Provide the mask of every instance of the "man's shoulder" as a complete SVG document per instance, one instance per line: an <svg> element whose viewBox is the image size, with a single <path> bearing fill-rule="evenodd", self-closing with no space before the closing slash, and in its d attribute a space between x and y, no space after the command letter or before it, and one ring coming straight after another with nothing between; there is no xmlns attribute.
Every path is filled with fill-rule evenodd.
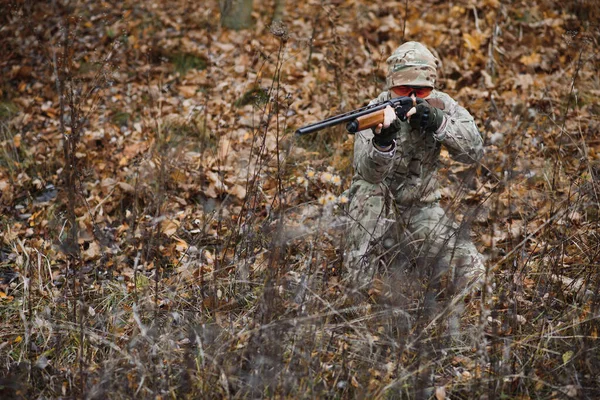
<svg viewBox="0 0 600 400"><path fill-rule="evenodd" d="M431 92L429 98L437 98L444 101L448 100L449 101L456 102L450 95L442 91L435 89Z"/></svg>
<svg viewBox="0 0 600 400"><path fill-rule="evenodd" d="M443 109L447 110L451 110L452 109L457 105L457 101L452 98L451 96L446 93L439 90L433 90L428 98L429 99L436 99L442 102L444 105Z"/></svg>
<svg viewBox="0 0 600 400"><path fill-rule="evenodd" d="M427 98L434 99L438 99L442 101L445 105L447 109L452 108L457 104L457 101L445 92L436 89L435 88ZM390 91L383 91L375 98L370 101L369 105L380 103L391 99Z"/></svg>
<svg viewBox="0 0 600 400"><path fill-rule="evenodd" d="M390 95L389 91L383 91L375 98L370 101L369 105L381 103L385 101L390 100Z"/></svg>

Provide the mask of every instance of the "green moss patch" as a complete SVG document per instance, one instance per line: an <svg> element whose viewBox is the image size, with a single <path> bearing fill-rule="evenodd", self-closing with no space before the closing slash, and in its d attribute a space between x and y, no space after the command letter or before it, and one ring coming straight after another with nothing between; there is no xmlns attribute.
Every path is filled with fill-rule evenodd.
<svg viewBox="0 0 600 400"><path fill-rule="evenodd" d="M195 55L187 53L177 53L171 57L171 61L174 66L176 71L181 75L185 75L185 73L191 69L202 70L206 69L207 65L207 61L205 58Z"/></svg>

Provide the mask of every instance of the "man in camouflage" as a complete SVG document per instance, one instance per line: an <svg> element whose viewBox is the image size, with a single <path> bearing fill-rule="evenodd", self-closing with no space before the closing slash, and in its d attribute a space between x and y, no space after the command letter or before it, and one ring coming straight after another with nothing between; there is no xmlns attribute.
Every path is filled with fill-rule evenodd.
<svg viewBox="0 0 600 400"><path fill-rule="evenodd" d="M386 121L375 128L364 130L355 135L354 164L355 173L350 190L349 216L351 220L344 260L348 279L357 287L367 287L380 266L415 266L422 271L430 271L431 280L440 282L443 278L455 290L467 289L479 285L483 277L484 269L482 257L469 238L469 233L447 217L439 202L441 195L438 187L437 174L441 147L445 146L452 158L463 163L476 163L483 155L482 139L472 116L446 93L434 90L439 61L425 46L416 42L408 42L398 47L388 59L387 90L370 103L377 103L399 96L413 96L427 99L412 109L407 120L401 121L390 106L386 111Z"/></svg>

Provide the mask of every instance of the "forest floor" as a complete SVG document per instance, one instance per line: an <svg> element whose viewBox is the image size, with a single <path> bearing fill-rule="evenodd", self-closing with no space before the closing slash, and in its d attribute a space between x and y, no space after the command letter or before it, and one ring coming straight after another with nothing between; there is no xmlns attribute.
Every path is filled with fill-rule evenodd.
<svg viewBox="0 0 600 400"><path fill-rule="evenodd" d="M496 1L415 2L340 0L289 2L280 23L271 21L275 1L255 2L253 28L236 32L220 28L217 0L4 2L0 15L0 316L0 398L435 398L544 399L600 397L600 230L600 57L600 17L593 1ZM344 205L352 174L353 137L340 126L301 138L293 134L298 127L364 105L385 88L386 57L405 40L422 41L440 57L439 86L472 112L485 141L485 156L477 166L458 164L442 151L442 205L471 229L475 244L486 259L486 291L466 299L438 298L432 307L425 277L380 273L367 293L354 293L345 283L342 269Z"/></svg>

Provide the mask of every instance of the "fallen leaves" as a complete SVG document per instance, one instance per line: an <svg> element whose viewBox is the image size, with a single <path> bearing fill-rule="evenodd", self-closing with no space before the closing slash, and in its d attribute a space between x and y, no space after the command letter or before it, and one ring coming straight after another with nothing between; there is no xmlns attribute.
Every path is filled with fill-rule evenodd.
<svg viewBox="0 0 600 400"><path fill-rule="evenodd" d="M463 33L463 39L465 44L467 48L474 51L478 51L487 39L486 35L480 32L475 31L471 33Z"/></svg>
<svg viewBox="0 0 600 400"><path fill-rule="evenodd" d="M526 55L520 57L519 61L525 65L530 67L534 67L539 66L541 61L541 57L539 53L533 52L532 54Z"/></svg>
<svg viewBox="0 0 600 400"><path fill-rule="evenodd" d="M160 224L160 229L162 233L169 237L173 236L177 231L179 227L179 225L178 221L170 219L164 219Z"/></svg>
<svg viewBox="0 0 600 400"><path fill-rule="evenodd" d="M87 249L82 251L82 256L84 260L85 261L91 261L97 259L101 254L101 250L99 244L94 241L92 241L88 243L88 247Z"/></svg>
<svg viewBox="0 0 600 400"><path fill-rule="evenodd" d="M529 74L519 74L515 76L514 81L514 88L520 88L524 91L527 91L532 85L533 87L534 81L533 76Z"/></svg>
<svg viewBox="0 0 600 400"><path fill-rule="evenodd" d="M233 195L239 199L244 199L246 196L247 192L246 188L242 185L238 184L236 184L226 192Z"/></svg>
<svg viewBox="0 0 600 400"><path fill-rule="evenodd" d="M193 85L194 86L188 85L189 86L181 85L183 86L178 86L178 90L179 94L186 98L192 98L196 95L198 88L197 86Z"/></svg>

